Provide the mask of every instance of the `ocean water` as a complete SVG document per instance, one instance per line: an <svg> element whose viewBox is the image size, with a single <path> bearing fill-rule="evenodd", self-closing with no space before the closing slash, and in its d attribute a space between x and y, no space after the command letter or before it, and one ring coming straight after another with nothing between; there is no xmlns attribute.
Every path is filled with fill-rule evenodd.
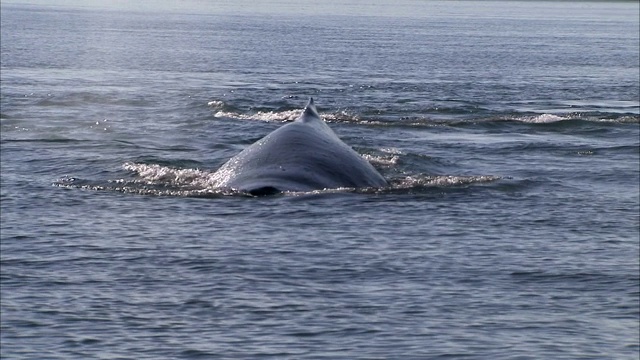
<svg viewBox="0 0 640 360"><path fill-rule="evenodd" d="M435 1L363 2L355 0L322 2L144 2L128 3L17 1L1 2L0 357L8 359L360 359L637 359L640 351L640 158L640 13L638 2ZM231 156L298 115L310 96L333 131L375 166L391 184L383 189L336 189L255 197L216 188L211 174Z"/></svg>

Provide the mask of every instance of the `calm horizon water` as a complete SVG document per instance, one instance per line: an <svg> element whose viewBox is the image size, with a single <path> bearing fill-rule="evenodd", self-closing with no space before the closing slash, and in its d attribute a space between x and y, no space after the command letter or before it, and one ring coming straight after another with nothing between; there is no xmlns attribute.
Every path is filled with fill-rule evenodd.
<svg viewBox="0 0 640 360"><path fill-rule="evenodd" d="M307 1L231 2L187 1L127 2L14 0L1 2L0 49L0 358L17 359L637 359L640 354L640 8L639 2L499 1ZM227 159L297 116L312 96L322 117L341 138L378 169L390 186L376 189L335 189L257 197L217 188L212 175Z"/></svg>

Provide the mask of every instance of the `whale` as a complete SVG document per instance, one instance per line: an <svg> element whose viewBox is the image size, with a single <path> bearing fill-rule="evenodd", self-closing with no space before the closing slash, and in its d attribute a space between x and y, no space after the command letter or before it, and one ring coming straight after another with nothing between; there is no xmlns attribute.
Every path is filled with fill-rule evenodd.
<svg viewBox="0 0 640 360"><path fill-rule="evenodd" d="M248 147L222 165L213 176L217 188L228 189L256 196L269 195L285 192L307 192L318 190L344 188L381 188L389 185L384 177L363 157L340 139L321 118L314 104L314 99L310 98L301 115L295 120L280 127Z"/></svg>

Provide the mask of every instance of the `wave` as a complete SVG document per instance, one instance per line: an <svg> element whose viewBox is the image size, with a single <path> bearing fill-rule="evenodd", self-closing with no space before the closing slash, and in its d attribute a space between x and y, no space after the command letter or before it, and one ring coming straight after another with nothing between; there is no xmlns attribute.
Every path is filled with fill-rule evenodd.
<svg viewBox="0 0 640 360"><path fill-rule="evenodd" d="M392 167L398 164L400 160L400 156L405 155L405 153L396 148L384 148L379 150L385 155L360 154L373 165L377 167Z"/></svg>
<svg viewBox="0 0 640 360"><path fill-rule="evenodd" d="M285 111L268 111L264 112L260 111L256 113L250 114L245 114L229 111L218 111L213 115L217 118L228 118L244 120L258 120L268 122L286 122L293 121L299 117L302 111L299 110L289 110Z"/></svg>
<svg viewBox="0 0 640 360"><path fill-rule="evenodd" d="M547 113L539 115L533 116L527 116L518 118L514 118L513 121L520 121L526 123L538 124L541 123L552 123L565 120L571 119L568 117L551 114L545 114Z"/></svg>
<svg viewBox="0 0 640 360"><path fill-rule="evenodd" d="M504 178L500 176L490 175L464 176L442 175L435 176L419 175L414 175L392 180L392 188L397 189L414 189L439 187L437 188L466 186L476 184L482 184L495 182Z"/></svg>
<svg viewBox="0 0 640 360"><path fill-rule="evenodd" d="M103 181L94 181L70 177L62 178L55 182L53 186L99 191L109 191L143 195L168 196L191 197L206 197L228 195L235 193L227 189L223 189L216 186L217 182L213 172L204 170L188 168L177 168L155 164L126 162L121 166L124 170L134 173L135 177L131 179L120 178Z"/></svg>
<svg viewBox="0 0 640 360"><path fill-rule="evenodd" d="M269 122L290 122L296 120L302 113L303 109L297 108L293 109L273 110L263 110L244 112L231 106L223 101L219 100L211 100L206 104L214 111L214 117L219 118L225 118L241 120L251 120ZM333 112L319 112L319 114L326 122L333 123L349 123L374 124L383 124L383 121L370 119L363 119L360 115L354 114L346 110L341 110Z"/></svg>
<svg viewBox="0 0 640 360"><path fill-rule="evenodd" d="M592 114L576 113L559 115L544 113L543 114L522 116L515 115L503 118L503 120L533 124L544 124L555 123L565 121L579 121L601 123L618 123L622 124L633 123L640 123L640 115L621 115L617 114L612 116L611 114Z"/></svg>
<svg viewBox="0 0 640 360"><path fill-rule="evenodd" d="M214 117L219 118L228 118L242 120L255 120L267 122L291 122L297 119L302 113L302 109L297 109L295 110L271 111L258 111L254 113L242 113L234 111L229 111L219 110L214 113ZM326 122L333 123L339 122L352 123L373 123L370 121L362 121L359 117L352 115L345 111L339 111L341 112L332 113L320 112L319 114Z"/></svg>
<svg viewBox="0 0 640 360"><path fill-rule="evenodd" d="M609 288L616 285L622 288L626 287L630 284L637 284L639 278L637 275L627 276L620 276L608 273L588 272L563 272L534 269L532 270L513 271L510 275L516 282L528 284L544 284L557 283L575 287L578 286L588 286L591 288L598 286Z"/></svg>
<svg viewBox="0 0 640 360"><path fill-rule="evenodd" d="M571 122L634 124L640 123L640 115L630 113L622 114L618 113L580 112L556 114L550 113L534 114L513 112L494 115L487 114L483 116L479 114L462 118L457 116L449 117L433 114L424 115L416 114L388 113L382 109L377 110L368 110L358 113L348 110L339 110L332 112L320 112L321 117L328 123L345 123L374 126L405 127L462 126L501 123L548 124ZM242 120L251 120L269 122L290 122L298 118L303 111L299 108L293 109L244 111L235 108L220 100L213 100L208 102L208 106L214 111L214 117Z"/></svg>
<svg viewBox="0 0 640 360"><path fill-rule="evenodd" d="M126 180L122 179L116 180L109 180L106 184L96 183L89 180L74 178L62 178L53 183L54 186L64 188L97 191L119 192L129 194L153 196L188 197L221 197L227 195L233 195L237 193L224 189L190 189L168 188L151 187L140 184L140 182L133 180Z"/></svg>
<svg viewBox="0 0 640 360"><path fill-rule="evenodd" d="M124 178L99 181L69 177L59 179L52 184L57 187L99 191L107 191L141 195L184 197L254 196L248 193L220 187L215 171L210 171L193 168L178 168L156 164L127 162L122 165L123 169L133 174L133 178ZM465 187L476 184L483 184L498 181L503 177L487 175L476 176L426 175L406 175L389 179L389 186L382 188L343 188L325 189L306 192L282 192L283 196L294 196L345 192L354 193L374 193L378 194L422 191L437 188L441 189ZM391 166L396 160L379 160L378 161ZM393 149L385 149L392 153L397 151ZM394 159L399 155L389 155Z"/></svg>
<svg viewBox="0 0 640 360"><path fill-rule="evenodd" d="M156 183L175 186L204 188L215 187L216 183L213 172L197 169L184 169L174 168L157 164L148 164L127 162L122 165L123 169L136 173L140 180L149 184L156 184Z"/></svg>

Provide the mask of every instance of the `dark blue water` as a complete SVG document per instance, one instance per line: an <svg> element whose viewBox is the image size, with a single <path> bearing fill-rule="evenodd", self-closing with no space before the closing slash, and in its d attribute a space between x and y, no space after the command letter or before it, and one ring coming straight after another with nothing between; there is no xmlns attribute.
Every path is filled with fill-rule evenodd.
<svg viewBox="0 0 640 360"><path fill-rule="evenodd" d="M69 1L46 5L1 2L0 356L7 359L330 358L428 359L433 358L510 359L637 359L639 355L640 287L640 132L639 7L637 2L488 2L404 1L392 4L349 2L210 3L194 1L150 5L118 3L110 7ZM334 131L375 166L391 183L384 189L333 189L256 198L217 190L211 174L231 156L298 115L310 95Z"/></svg>

